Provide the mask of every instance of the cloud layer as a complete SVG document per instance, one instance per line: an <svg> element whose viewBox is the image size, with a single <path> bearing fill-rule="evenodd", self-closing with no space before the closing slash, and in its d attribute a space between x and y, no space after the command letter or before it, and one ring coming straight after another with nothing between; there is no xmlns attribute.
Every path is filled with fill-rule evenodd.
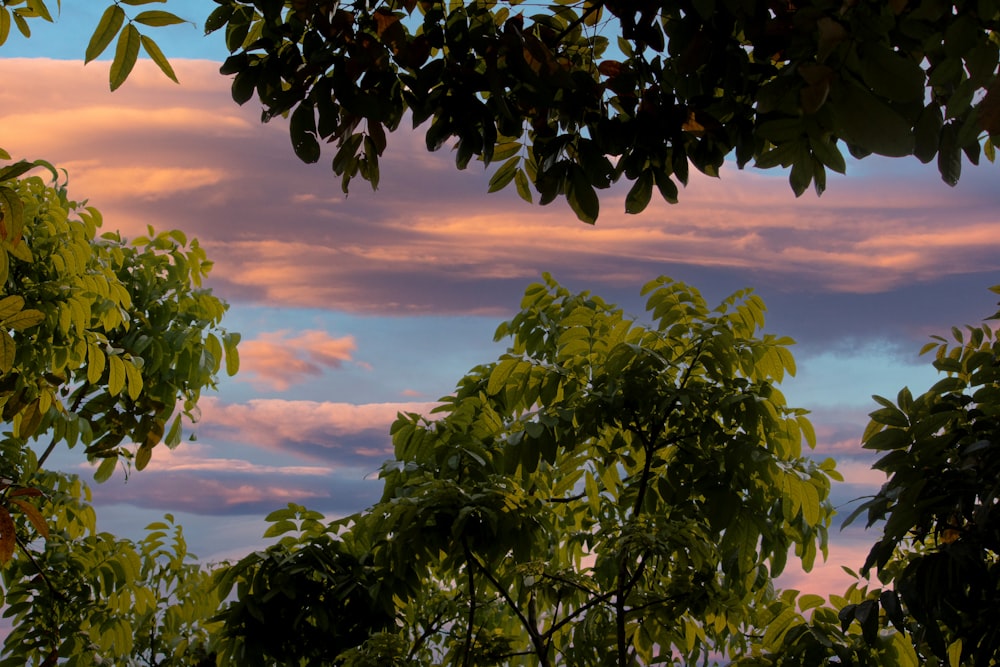
<svg viewBox="0 0 1000 667"><path fill-rule="evenodd" d="M993 165L968 174L956 190L945 187L931 169L899 160L875 179L867 176L875 161L852 165L858 176L833 179L826 196L793 198L782 173L724 169L722 181L695 174L678 207L655 201L642 216L623 215L623 188L604 193L602 219L594 228L578 223L562 201L545 208L524 204L511 193L485 194L487 175L477 166L457 173L447 150L428 155L419 134L402 128L391 136L379 193L358 180L345 198L328 166L299 164L292 154L282 119L261 126L253 101L240 109L229 99L228 84L211 61L176 62L182 85L176 87L144 60L124 88L113 95L107 93L102 64L28 60L5 61L6 88L0 94L0 121L11 131L2 141L14 154L45 157L70 170L72 194L86 196L105 211L109 224L134 234L149 224L180 227L200 238L217 261L216 284L232 299L368 313L505 312L519 287L546 269L565 279L596 281L607 286L637 286L659 273L712 270L753 277L757 286L797 292L874 293L952 275L983 274L1000 268L1000 231L994 223Z"/></svg>

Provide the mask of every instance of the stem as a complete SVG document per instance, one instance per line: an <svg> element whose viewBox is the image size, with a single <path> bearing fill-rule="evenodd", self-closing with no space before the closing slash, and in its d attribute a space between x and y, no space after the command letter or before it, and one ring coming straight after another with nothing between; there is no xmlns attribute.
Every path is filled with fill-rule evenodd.
<svg viewBox="0 0 1000 667"><path fill-rule="evenodd" d="M89 382L85 382L80 388L75 401L70 408L70 412L75 413L78 409L86 394L86 390L90 384ZM37 461L37 466L40 470L43 465L56 446L58 441L54 438L53 439L42 454Z"/></svg>

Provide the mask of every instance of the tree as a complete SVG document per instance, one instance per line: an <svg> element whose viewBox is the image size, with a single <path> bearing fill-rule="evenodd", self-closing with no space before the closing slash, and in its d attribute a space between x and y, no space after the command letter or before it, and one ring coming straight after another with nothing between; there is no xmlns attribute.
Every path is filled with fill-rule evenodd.
<svg viewBox="0 0 1000 667"><path fill-rule="evenodd" d="M947 662L951 655L967 664L992 664L1000 660L1000 630L990 615L1000 602L1000 442L1000 343L990 325L952 329L953 343L938 335L921 352L935 352L934 367L947 376L916 398L904 387L894 401L875 396L880 405L863 437L864 447L884 454L874 466L890 476L879 492L860 506L851 518L866 513L868 527L884 521L881 537L873 546L861 571L863 575L876 568L881 582L894 585L889 603L898 607L900 600L913 621L914 640L925 656ZM1000 319L999 312L989 319Z"/></svg>
<svg viewBox="0 0 1000 667"><path fill-rule="evenodd" d="M473 369L430 417L402 414L392 428L396 459L383 466L383 500L366 512L323 526L297 506L272 514L270 535L288 534L276 546L251 555L219 575L220 598L238 592L218 618L225 622L219 654L241 664L331 664L357 665L414 664L646 664L675 655L694 663L714 651L737 654L746 649L759 608L773 602L772 578L782 571L791 547L807 569L824 549L832 510L827 500L831 479L839 479L831 459L818 464L802 456L801 444L815 439L804 410L789 408L775 385L796 369L786 339L762 334L764 304L748 291L735 294L712 311L694 288L662 278L645 286L652 326L630 319L623 311L588 293L573 294L548 279L527 289L520 313L497 330L497 338L512 337L512 347L497 362Z"/></svg>
<svg viewBox="0 0 1000 667"><path fill-rule="evenodd" d="M632 183L624 206L631 214L645 209L655 188L667 202L677 202L678 184L687 184L690 166L716 177L726 157L734 154L737 166L790 167L789 182L798 196L812 183L819 194L826 188L826 170L845 172L844 146L857 158L873 153L936 161L943 180L953 186L959 179L963 155L977 165L983 150L992 162L1000 132L1000 82L997 78L1000 8L995 0L976 3L897 0L891 2L686 0L678 1L559 0L539 11L518 1L389 0L343 4L329 0L215 0L219 5L206 20L206 32L222 30L231 53L221 72L233 75L232 97L242 105L255 96L263 106L263 120L290 113L291 144L302 161L318 161L322 143L337 143L332 165L345 188L358 175L376 187L387 136L409 114L415 126L427 123L426 144L429 151L453 144L457 166L464 169L473 158L500 165L490 181L491 192L514 183L519 196L530 201L532 184L542 205L563 195L581 220L594 223L599 213L598 191L622 179Z"/></svg>
<svg viewBox="0 0 1000 667"><path fill-rule="evenodd" d="M114 232L96 236L102 221L98 210L70 199L57 171L44 161L18 161L0 168L0 410L8 430L0 438L0 567L5 614L20 621L4 645L7 664L24 664L30 656L47 665L61 656L91 664L101 654L124 655L139 647L155 656L163 647L134 642L131 629L155 624L159 586L176 587L205 583L207 576L188 569L179 532L166 570L157 564L165 556L153 536L139 547L105 534L95 534L93 509L80 502L86 495L78 480L44 469L56 446L83 447L86 459L98 464L95 479L106 481L117 467L144 469L157 445L176 446L182 438L182 417L196 422L201 391L215 386L222 364L231 375L238 369L237 335L218 326L228 306L200 284L212 266L201 247L176 230L127 241ZM41 166L53 172L51 183L27 173ZM32 445L44 438L47 442L39 454ZM123 609L135 613L130 628Z"/></svg>

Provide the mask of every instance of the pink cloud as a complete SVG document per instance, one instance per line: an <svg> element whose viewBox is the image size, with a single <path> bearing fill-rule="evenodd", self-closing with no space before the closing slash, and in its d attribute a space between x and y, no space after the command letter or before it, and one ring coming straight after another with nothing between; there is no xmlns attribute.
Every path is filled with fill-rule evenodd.
<svg viewBox="0 0 1000 667"><path fill-rule="evenodd" d="M872 535L870 542L863 536L850 539L841 539L829 545L829 556L825 562L819 557L810 572L805 572L801 566L801 562L791 553L786 569L775 584L785 590L794 589L803 594L809 593L821 595L825 597L831 594L842 594L855 579L842 570L843 565L857 572L865 560L869 550L876 537Z"/></svg>
<svg viewBox="0 0 1000 667"><path fill-rule="evenodd" d="M294 334L288 330L261 333L258 338L240 343L241 373L240 378L260 386L266 386L281 391L312 376L321 376L325 370L340 368L345 362L351 362L353 353L357 346L353 336L332 337L324 331L308 330Z"/></svg>
<svg viewBox="0 0 1000 667"><path fill-rule="evenodd" d="M510 193L486 195L487 174L474 167L458 173L447 150L428 155L420 133L401 129L393 134L383 164L381 192L372 193L365 182L353 183L350 198L341 197L328 167L301 165L292 155L281 119L261 126L255 105L235 106L216 62L176 61L181 86L170 83L148 61L140 61L128 84L112 96L106 89L106 69L72 62L6 59L5 86L0 92L0 121L8 131L3 146L18 156L44 157L71 169L71 196L87 197L104 212L108 227L136 235L149 223L161 228L179 226L200 238L216 263L214 284L230 298L358 312L400 313L449 312L497 313L510 305L482 286L533 280L545 269L564 279L597 280L606 285L636 285L675 266L737 269L786 287L788 281L834 291L871 292L945 276L1000 268L1000 234L993 223L992 192L970 175L953 191L942 185L931 171L865 178L866 161L856 177L833 178L823 199L807 194L796 201L781 174L725 169L721 181L694 174L677 207L654 201L642 216L623 215L625 187L602 193L603 215L595 228L577 222L564 201L545 207L525 205ZM31 112L23 111L23 99L33 100Z"/></svg>
<svg viewBox="0 0 1000 667"><path fill-rule="evenodd" d="M208 456L214 448L203 444L195 445L188 443L181 443L172 450L165 447L158 447L148 466L142 473L142 475L177 472L201 472L206 473L221 472L237 474L296 476L328 476L334 472L334 468L322 466L269 465L253 463L247 460L238 458L224 458ZM82 464L81 468L89 468L89 464Z"/></svg>
<svg viewBox="0 0 1000 667"><path fill-rule="evenodd" d="M297 400L257 399L242 403L224 403L214 398L202 399L203 417L198 429L208 438L225 437L226 441L242 442L269 449L286 449L289 443L309 442L319 447L335 448L340 439L352 436L366 435L381 444L377 447L362 445L356 453L369 456L374 449L384 457L392 453L389 428L400 412L427 415L438 404L429 402L353 404Z"/></svg>

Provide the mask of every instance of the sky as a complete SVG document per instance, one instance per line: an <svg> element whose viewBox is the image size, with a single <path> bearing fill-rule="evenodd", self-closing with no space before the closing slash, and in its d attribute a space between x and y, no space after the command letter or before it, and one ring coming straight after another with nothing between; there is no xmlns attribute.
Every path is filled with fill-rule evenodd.
<svg viewBox="0 0 1000 667"><path fill-rule="evenodd" d="M715 304L736 290L752 286L768 305L767 332L794 337L798 374L781 385L789 404L810 409L818 437L817 458L835 457L846 481L833 489L833 501L842 511L831 534L830 559L807 575L790 568L782 585L821 594L841 591L850 581L839 566L858 568L877 534L839 526L855 499L875 491L883 479L859 444L875 394L893 397L904 386L921 393L937 379L927 360L916 355L931 334L980 321L997 310L989 286L1000 283L997 165L968 165L957 188L942 184L934 168L912 161L871 158L849 164L849 176L831 176L827 193L794 198L784 172L724 167L721 180L694 175L674 207L655 200L640 216L624 215L624 187L602 193L602 215L594 227L579 222L563 200L544 207L523 203L512 191L487 195L488 173L480 164L458 172L447 149L426 153L421 133L403 128L391 135L377 192L358 179L346 197L330 168L331 150L314 166L297 161L281 119L261 125L259 104L235 105L218 64L226 55L220 35L204 38L199 27L185 25L151 31L177 71L181 84L170 83L149 61L141 61L122 89L110 94L106 60L83 65L82 51L105 3L65 1L56 26L38 25L28 42L14 33L0 51L0 145L16 158L43 158L69 171L69 194L101 209L106 227L132 238L154 228L176 228L198 238L215 264L208 285L231 305L223 326L243 334L241 372L202 400L196 441L157 450L147 470L92 486L101 529L139 539L143 526L170 511L184 526L190 549L207 563L237 557L263 546L264 515L293 501L335 517L362 510L381 495L376 471L391 454L389 427L398 411L427 412L473 366L494 360L506 346L492 341L495 326L515 313L524 289L547 271L569 288L591 290L642 318L641 285L660 274L689 282ZM167 8L200 24L215 3L171 0ZM91 476L80 451L64 451L53 461L67 471Z"/></svg>

